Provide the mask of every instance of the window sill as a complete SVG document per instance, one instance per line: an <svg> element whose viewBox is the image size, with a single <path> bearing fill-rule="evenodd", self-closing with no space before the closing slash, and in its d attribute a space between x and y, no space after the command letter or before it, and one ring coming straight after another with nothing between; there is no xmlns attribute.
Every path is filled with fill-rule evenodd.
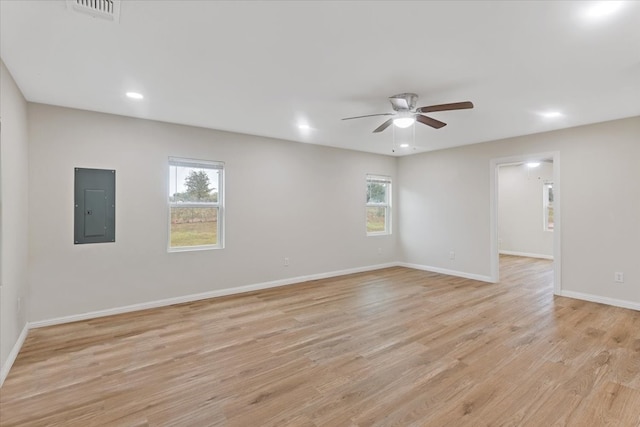
<svg viewBox="0 0 640 427"><path fill-rule="evenodd" d="M203 251L223 249L223 247L219 245L202 245L202 246L180 247L171 247L167 249L167 253L182 252Z"/></svg>

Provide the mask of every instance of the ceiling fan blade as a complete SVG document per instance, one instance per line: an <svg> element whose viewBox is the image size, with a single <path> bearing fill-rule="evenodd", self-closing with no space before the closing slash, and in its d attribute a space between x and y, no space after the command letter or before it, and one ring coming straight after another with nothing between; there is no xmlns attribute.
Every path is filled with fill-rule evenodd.
<svg viewBox="0 0 640 427"><path fill-rule="evenodd" d="M369 115L359 116L344 118L341 120L348 120L362 118L377 116L384 116L393 115L396 113L382 113L378 114L373 114Z"/></svg>
<svg viewBox="0 0 640 427"><path fill-rule="evenodd" d="M446 124L446 123L440 121L423 115L417 114L415 117L417 121L434 128L439 129L447 125Z"/></svg>
<svg viewBox="0 0 640 427"><path fill-rule="evenodd" d="M389 119L386 121L381 125L372 132L375 133L381 132L391 125L393 121L393 119Z"/></svg>
<svg viewBox="0 0 640 427"><path fill-rule="evenodd" d="M416 110L417 112L422 113L442 111L456 110L463 109L469 109L474 107L473 103L469 101L461 102L445 104L436 105L421 107Z"/></svg>

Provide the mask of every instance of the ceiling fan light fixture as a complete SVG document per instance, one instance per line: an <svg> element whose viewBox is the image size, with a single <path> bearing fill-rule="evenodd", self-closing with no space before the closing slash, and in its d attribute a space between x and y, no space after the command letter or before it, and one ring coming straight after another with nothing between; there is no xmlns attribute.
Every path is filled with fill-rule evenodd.
<svg viewBox="0 0 640 427"><path fill-rule="evenodd" d="M415 118L411 116L406 116L402 117L403 116L396 118L393 120L394 125L399 128L405 128L409 127L415 123Z"/></svg>

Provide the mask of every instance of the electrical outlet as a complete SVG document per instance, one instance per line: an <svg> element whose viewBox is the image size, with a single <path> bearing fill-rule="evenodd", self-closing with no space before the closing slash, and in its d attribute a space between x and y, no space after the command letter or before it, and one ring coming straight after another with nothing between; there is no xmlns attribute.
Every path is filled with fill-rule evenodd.
<svg viewBox="0 0 640 427"><path fill-rule="evenodd" d="M455 251L450 251L449 254L449 259L451 260L455 260Z"/></svg>
<svg viewBox="0 0 640 427"><path fill-rule="evenodd" d="M614 275L614 281L617 283L624 283L624 273L622 272L615 272Z"/></svg>
<svg viewBox="0 0 640 427"><path fill-rule="evenodd" d="M378 253L380 256L383 252L382 248L378 248Z"/></svg>
<svg viewBox="0 0 640 427"><path fill-rule="evenodd" d="M17 312L20 312L21 310L21 299L19 296L17 299Z"/></svg>
<svg viewBox="0 0 640 427"><path fill-rule="evenodd" d="M284 261L283 265L286 267L288 267L290 264L290 259L288 257L284 257Z"/></svg>

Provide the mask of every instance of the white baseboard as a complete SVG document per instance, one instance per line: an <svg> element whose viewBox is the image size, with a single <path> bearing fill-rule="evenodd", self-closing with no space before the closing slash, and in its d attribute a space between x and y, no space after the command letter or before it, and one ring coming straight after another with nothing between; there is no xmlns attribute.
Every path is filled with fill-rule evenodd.
<svg viewBox="0 0 640 427"><path fill-rule="evenodd" d="M30 328L29 323L25 323L25 324L18 338L9 354L7 359L2 367L0 371L0 388L5 380L18 355L19 352L22 347L27 336L28 332Z"/></svg>
<svg viewBox="0 0 640 427"><path fill-rule="evenodd" d="M554 259L553 255L539 254L522 252L514 251L500 250L498 254L526 257L534 258L547 259L553 260Z"/></svg>
<svg viewBox="0 0 640 427"><path fill-rule="evenodd" d="M193 294L164 299L107 309L48 319L30 322L29 327L36 328L61 324L119 314L148 309L212 298L244 293L311 281L350 274L363 272L398 266L398 263L393 262L391 263L379 264L370 266L360 267L302 276L260 283Z"/></svg>
<svg viewBox="0 0 640 427"><path fill-rule="evenodd" d="M637 303L629 301L589 294L578 292L565 290L561 290L557 295L571 298L593 302L624 308L640 311L640 303Z"/></svg>
<svg viewBox="0 0 640 427"><path fill-rule="evenodd" d="M459 271L424 265L418 264L400 262L396 264L399 266L438 273L453 276L471 279L491 283L496 283L490 276L481 275Z"/></svg>

